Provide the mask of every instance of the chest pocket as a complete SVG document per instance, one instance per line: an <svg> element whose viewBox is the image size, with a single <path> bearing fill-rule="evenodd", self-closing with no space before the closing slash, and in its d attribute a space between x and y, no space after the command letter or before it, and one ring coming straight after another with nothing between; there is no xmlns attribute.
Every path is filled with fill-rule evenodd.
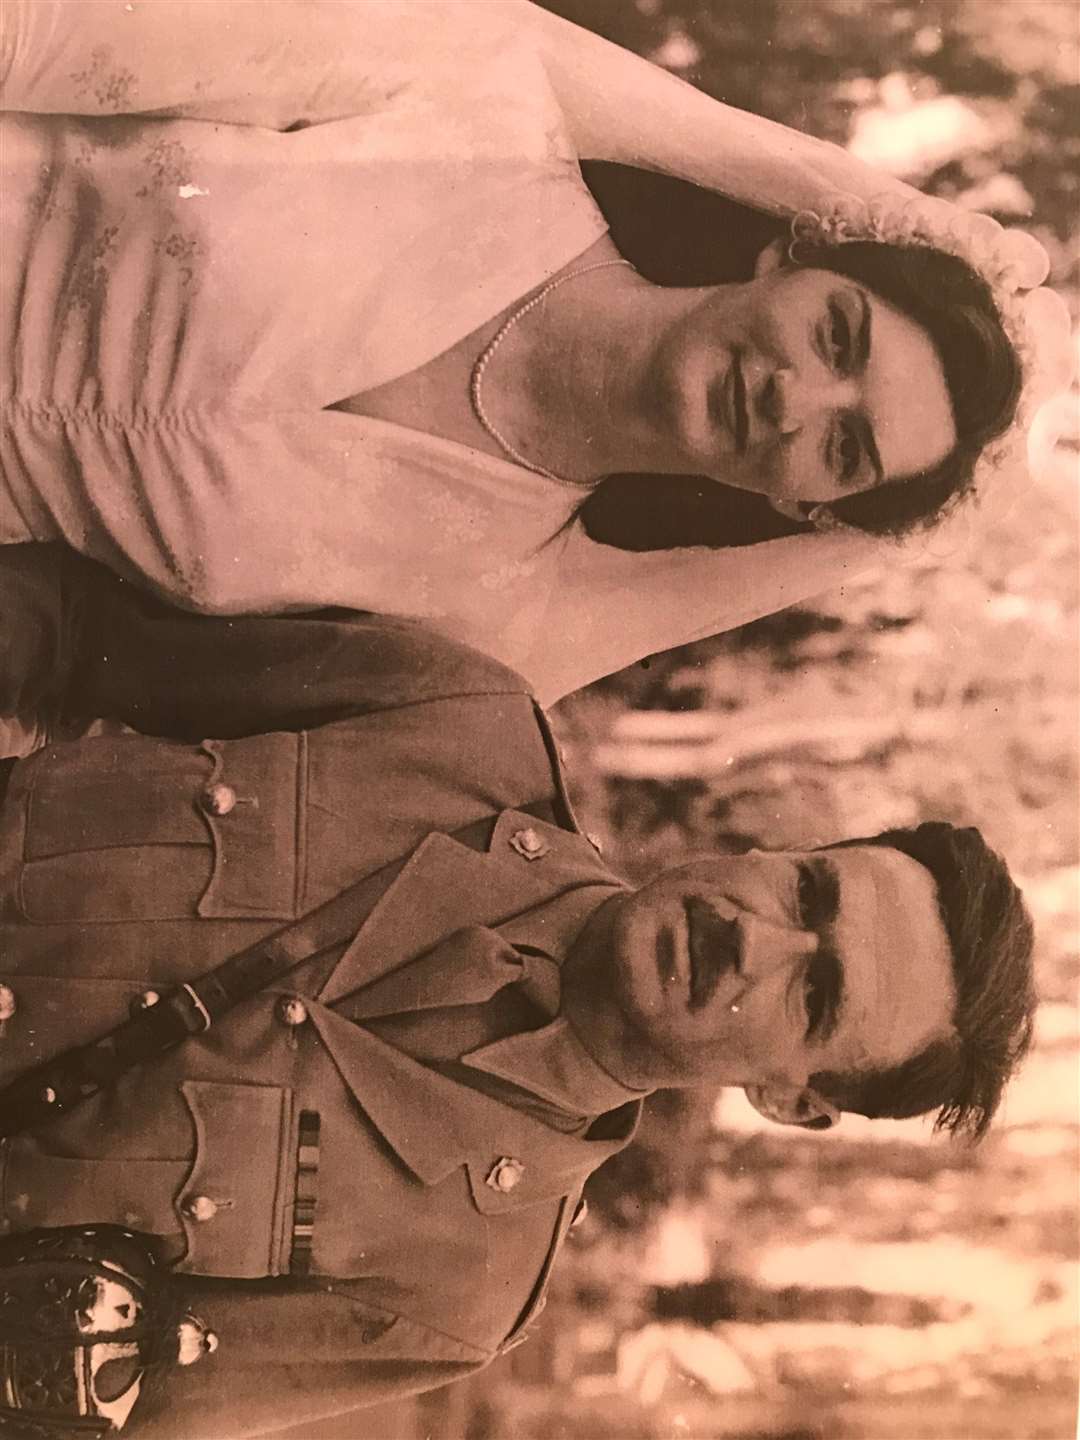
<svg viewBox="0 0 1080 1440"><path fill-rule="evenodd" d="M53 748L23 765L18 788L25 792L23 843L17 886L17 907L30 923L84 923L191 918L294 918L303 878L306 736L276 734L185 747L130 734Z"/></svg>

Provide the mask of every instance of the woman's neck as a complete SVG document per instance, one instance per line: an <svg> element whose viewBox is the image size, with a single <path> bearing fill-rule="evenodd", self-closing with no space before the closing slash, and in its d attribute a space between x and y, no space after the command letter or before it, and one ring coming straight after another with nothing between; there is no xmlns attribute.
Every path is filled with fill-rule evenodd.
<svg viewBox="0 0 1080 1440"><path fill-rule="evenodd" d="M552 278L565 281L527 309L546 287L542 286L417 370L329 407L386 420L508 458L507 443L527 463L565 479L587 483L613 472L667 470L671 456L661 451L651 419L657 396L649 363L664 329L694 306L708 290L655 287L622 263L611 239L605 237ZM476 404L476 369L484 356L479 408Z"/></svg>
<svg viewBox="0 0 1080 1440"><path fill-rule="evenodd" d="M562 272L568 278L512 326L488 358L483 377L483 406L490 421L526 460L564 478L585 482L609 473L666 468L650 428L649 360L664 329L700 301L703 291L670 289L652 285L627 267L612 265L581 274L588 266L619 258L606 238Z"/></svg>

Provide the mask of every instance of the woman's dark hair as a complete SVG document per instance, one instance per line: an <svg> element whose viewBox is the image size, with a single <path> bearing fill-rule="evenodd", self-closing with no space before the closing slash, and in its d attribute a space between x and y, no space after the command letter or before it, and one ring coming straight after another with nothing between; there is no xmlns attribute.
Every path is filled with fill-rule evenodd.
<svg viewBox="0 0 1080 1440"><path fill-rule="evenodd" d="M975 465L985 445L1008 430L1015 414L1022 378L1018 358L1005 332L987 284L961 261L939 251L866 242L819 248L797 246L797 263L839 273L866 287L920 325L929 334L943 365L958 438L949 456L936 468L831 503L829 509L843 522L875 535L900 535L934 519L972 487ZM787 236L787 224L681 180L603 162L584 162L581 172L609 224L615 244L646 278L658 284L692 286L737 282L752 278L757 255L770 241ZM607 476L577 512L591 539L629 550L746 545L809 529L777 514L763 497L697 476L666 476L661 487L650 474Z"/></svg>

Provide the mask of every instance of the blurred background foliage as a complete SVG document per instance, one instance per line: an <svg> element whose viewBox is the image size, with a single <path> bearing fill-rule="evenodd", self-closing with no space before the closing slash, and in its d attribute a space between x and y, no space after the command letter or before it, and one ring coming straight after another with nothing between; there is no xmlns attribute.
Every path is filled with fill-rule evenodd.
<svg viewBox="0 0 1080 1440"><path fill-rule="evenodd" d="M636 879L692 850L810 845L934 817L979 825L1024 880L1039 932L1040 1015L1037 1047L992 1137L976 1153L932 1137L926 1123L845 1123L825 1137L770 1131L738 1096L656 1095L636 1143L593 1178L590 1215L564 1252L547 1314L532 1341L469 1384L319 1428L318 1440L369 1435L384 1440L667 1440L729 1436L761 1440L1064 1440L1074 1434L1077 1367L1078 951L1078 410L1076 389L1055 406L1033 475L999 475L995 501L948 535L928 540L920 559L741 630L658 656L565 701L556 714L585 827L600 834L612 864ZM548 0L548 7L664 64L716 97L837 141L926 188L1028 226L1051 250L1054 282L1076 311L1080 272L1080 9L1073 0Z"/></svg>

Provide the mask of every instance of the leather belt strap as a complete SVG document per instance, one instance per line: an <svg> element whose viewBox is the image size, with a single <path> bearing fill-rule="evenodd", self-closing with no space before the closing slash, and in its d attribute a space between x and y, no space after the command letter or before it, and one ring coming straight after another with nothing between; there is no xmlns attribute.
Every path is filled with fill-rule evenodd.
<svg viewBox="0 0 1080 1440"><path fill-rule="evenodd" d="M232 956L193 982L182 984L151 1006L139 1011L98 1040L71 1048L27 1070L0 1089L0 1138L35 1128L114 1084L129 1069L164 1055L191 1036L203 1033L234 1007L313 956L352 939L376 903L410 858L406 855L360 881L302 917ZM475 849L486 848L496 817L487 817L453 833L452 838ZM547 800L521 807L521 813L555 824L555 805Z"/></svg>

